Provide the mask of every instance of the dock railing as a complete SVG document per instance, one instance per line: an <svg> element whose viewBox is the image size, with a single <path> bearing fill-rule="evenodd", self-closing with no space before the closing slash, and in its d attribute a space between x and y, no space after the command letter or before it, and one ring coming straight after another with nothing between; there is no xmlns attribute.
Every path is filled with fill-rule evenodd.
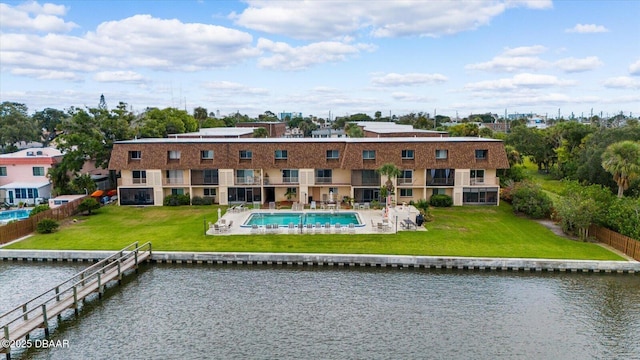
<svg viewBox="0 0 640 360"><path fill-rule="evenodd" d="M137 270L140 263L148 260L151 256L152 247L150 241L140 245L136 242L101 260L47 291L0 315L0 353L10 354L10 348L4 345L28 336L34 330L38 328L44 328L45 336L49 337L49 320L55 316L59 317L64 310L72 308L77 315L79 308L78 303L96 291L100 299L109 281L121 281L124 274L127 270Z"/></svg>

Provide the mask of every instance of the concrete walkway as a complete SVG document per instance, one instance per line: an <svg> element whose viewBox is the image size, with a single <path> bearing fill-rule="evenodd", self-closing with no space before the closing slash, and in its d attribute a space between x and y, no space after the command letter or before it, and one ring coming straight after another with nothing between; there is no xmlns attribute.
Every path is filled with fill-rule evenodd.
<svg viewBox="0 0 640 360"><path fill-rule="evenodd" d="M385 218L388 219L388 227L382 233L394 233L397 231L428 231L423 225L409 230L401 226L402 221L405 219L415 220L419 212L416 208L410 205L406 206L401 205L390 209L389 213L386 217L383 209L374 210L338 210L338 212L356 212L364 226L355 227L353 234L368 234L381 233L378 229L378 223L382 223ZM216 232L212 223L206 235L248 235L254 233L250 227L242 227L252 213L303 212L331 212L331 210L310 210L308 209L295 211L290 209L280 210L258 209L248 209L238 212L227 211L218 221L223 220L224 224L232 223L231 227L223 231ZM282 234L300 234L300 231L289 232L289 228L281 227L278 232ZM323 228L321 232L314 229L312 233L335 233L335 228L328 232ZM340 233L349 233L348 229L343 229ZM308 234L307 229L303 229L302 234ZM259 233L264 233L264 229L260 229ZM342 224L343 227L349 224ZM397 219L397 228L396 225L396 217Z"/></svg>

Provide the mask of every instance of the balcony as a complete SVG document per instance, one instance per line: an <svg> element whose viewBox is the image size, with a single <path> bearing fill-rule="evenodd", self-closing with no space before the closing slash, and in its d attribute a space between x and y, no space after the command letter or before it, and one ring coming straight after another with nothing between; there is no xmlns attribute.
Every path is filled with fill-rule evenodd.
<svg viewBox="0 0 640 360"><path fill-rule="evenodd" d="M366 170L362 171L352 171L351 178L351 186L374 186L379 187L381 184L381 180L380 175L373 170Z"/></svg>
<svg viewBox="0 0 640 360"><path fill-rule="evenodd" d="M295 185L299 184L299 177L295 176L297 177L280 177L272 178L274 177L264 179L264 185Z"/></svg>
<svg viewBox="0 0 640 360"><path fill-rule="evenodd" d="M185 182L183 177L167 177L163 178L163 185L185 185Z"/></svg>
<svg viewBox="0 0 640 360"><path fill-rule="evenodd" d="M332 177L315 177L315 184L332 184Z"/></svg>
<svg viewBox="0 0 640 360"><path fill-rule="evenodd" d="M436 177L432 178L428 177L427 180L426 185L429 186L453 186L454 184L454 178L452 177L447 178L441 177Z"/></svg>
<svg viewBox="0 0 640 360"><path fill-rule="evenodd" d="M413 178L397 178L397 185L400 186L409 186L413 185Z"/></svg>
<svg viewBox="0 0 640 360"><path fill-rule="evenodd" d="M213 174L207 174L202 171L197 171L193 170L191 177L191 185L219 185L219 179L217 171Z"/></svg>
<svg viewBox="0 0 640 360"><path fill-rule="evenodd" d="M235 177L234 182L235 185L260 185L261 183L261 176L246 176L244 177Z"/></svg>

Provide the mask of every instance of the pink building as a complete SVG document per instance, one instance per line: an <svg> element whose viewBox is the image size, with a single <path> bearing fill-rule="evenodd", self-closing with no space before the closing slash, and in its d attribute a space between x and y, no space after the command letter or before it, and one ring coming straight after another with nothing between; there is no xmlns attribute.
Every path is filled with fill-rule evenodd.
<svg viewBox="0 0 640 360"><path fill-rule="evenodd" d="M18 151L13 153L0 155L0 202L4 202L11 205L15 205L20 203L31 204L36 204L50 198L51 194L51 185L47 175L48 170L62 159L63 155L58 149L49 147L47 148L31 148Z"/></svg>

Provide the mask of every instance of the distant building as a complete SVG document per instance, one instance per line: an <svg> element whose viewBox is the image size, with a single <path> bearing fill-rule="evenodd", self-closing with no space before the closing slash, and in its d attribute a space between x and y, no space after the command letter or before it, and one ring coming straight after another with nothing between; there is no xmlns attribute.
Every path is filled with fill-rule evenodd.
<svg viewBox="0 0 640 360"><path fill-rule="evenodd" d="M325 129L313 130L312 133L312 138L339 138L346 137L346 132L342 129L337 129L339 130L328 128L323 128Z"/></svg>
<svg viewBox="0 0 640 360"><path fill-rule="evenodd" d="M47 177L47 173L49 169L62 160L63 156L60 150L52 147L45 148L30 148L7 154L0 155L0 200L11 205L15 205L20 203L31 204L37 204L43 200L48 199L51 195L51 183Z"/></svg>
<svg viewBox="0 0 640 360"><path fill-rule="evenodd" d="M414 129L412 125L405 125L392 122L361 121L356 123L357 125L363 129L364 137L374 137L378 138L385 137L448 137L448 132L444 131Z"/></svg>
<svg viewBox="0 0 640 360"><path fill-rule="evenodd" d="M281 121L285 121L293 119L298 117L302 118L302 113L298 112L282 112L279 114L279 118Z"/></svg>

